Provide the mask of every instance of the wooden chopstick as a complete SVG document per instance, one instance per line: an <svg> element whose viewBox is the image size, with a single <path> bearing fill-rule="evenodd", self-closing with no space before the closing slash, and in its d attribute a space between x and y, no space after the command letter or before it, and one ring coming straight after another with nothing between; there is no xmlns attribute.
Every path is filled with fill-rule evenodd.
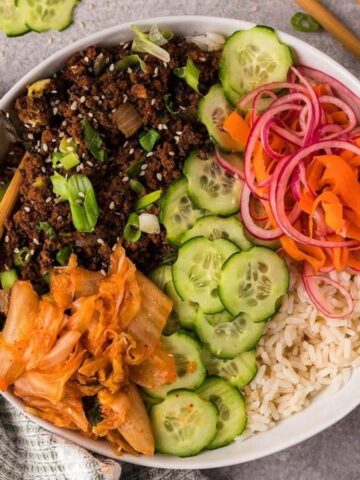
<svg viewBox="0 0 360 480"><path fill-rule="evenodd" d="M316 19L318 23L334 37L343 44L343 46L356 56L360 58L360 39L346 27L343 24L338 18L317 0L296 0L297 3L309 14ZM359 16L360 18L360 11Z"/></svg>
<svg viewBox="0 0 360 480"><path fill-rule="evenodd" d="M11 214L16 203L19 195L20 187L22 180L22 176L19 169L23 166L25 161L29 154L25 153L6 191L3 198L0 203L0 238L2 237L4 230L4 226L5 222Z"/></svg>

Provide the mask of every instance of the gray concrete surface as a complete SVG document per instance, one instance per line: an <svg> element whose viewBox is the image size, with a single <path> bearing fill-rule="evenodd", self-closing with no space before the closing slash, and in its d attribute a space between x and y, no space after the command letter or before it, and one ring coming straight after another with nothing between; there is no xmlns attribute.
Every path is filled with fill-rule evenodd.
<svg viewBox="0 0 360 480"><path fill-rule="evenodd" d="M83 36L122 22L153 16L184 14L210 15L237 18L270 25L296 35L327 53L360 78L360 61L353 57L325 32L311 33L306 34L293 31L290 22L291 16L299 9L292 0L92 0L82 0L76 12L74 24L67 31L42 34L32 33L22 37L9 39L0 34L0 97L4 94L19 78L46 57ZM207 478L217 480L360 480L360 407L339 423L316 436L295 447L263 459L242 465L203 472ZM355 0L323 0L353 31L360 33L360 3ZM123 479L129 477L125 466ZM139 470L138 479L143 478ZM187 479L186 471L182 478ZM135 479L133 472L130 478Z"/></svg>

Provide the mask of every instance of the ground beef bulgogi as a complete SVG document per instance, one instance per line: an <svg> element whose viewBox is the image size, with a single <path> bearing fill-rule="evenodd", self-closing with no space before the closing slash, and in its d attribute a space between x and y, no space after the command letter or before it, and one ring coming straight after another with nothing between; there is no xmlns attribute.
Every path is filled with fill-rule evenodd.
<svg viewBox="0 0 360 480"><path fill-rule="evenodd" d="M94 270L106 270L113 245L122 237L124 226L138 196L129 186L128 168L140 160L144 162L137 178L149 192L159 189L163 190L180 175L184 160L191 151L211 147L207 131L197 120L197 106L200 95L174 74L174 69L185 65L190 57L200 71L200 91L204 93L216 81L220 53L203 51L185 39L175 38L163 47L169 51L171 60L167 64L148 54L139 54L146 64L146 72L136 66L117 73L114 65L120 59L132 54L130 44L109 48L91 47L70 57L62 70L53 76L40 96L30 96L25 93L16 101L15 110L21 125L22 134L29 156L21 171L23 178L18 205L6 225L0 249L1 268L12 268L14 253L25 247L31 252L31 260L18 272L22 278L38 284L56 263L56 254L63 246L71 246L81 265ZM50 157L63 137L76 139L81 163L70 170L58 170L63 175L84 174L92 181L101 214L92 233L82 233L74 230L68 202L59 202L53 192L50 177L54 172ZM142 271L147 272L160 263L172 250L165 240L165 230L158 234L143 234L137 243L123 242L129 256ZM160 139L151 153L144 152L139 142L139 131L127 140L114 123L112 115L119 106L129 102L142 117L144 129L155 128L160 134ZM96 160L91 154L84 142L81 123L85 117L100 134L108 156L103 162ZM0 179L4 185L26 151L21 144L15 144L3 165ZM53 236L38 228L40 222L49 222L54 232ZM164 97L170 93L176 114L167 110ZM159 207L154 205L150 211L158 214Z"/></svg>

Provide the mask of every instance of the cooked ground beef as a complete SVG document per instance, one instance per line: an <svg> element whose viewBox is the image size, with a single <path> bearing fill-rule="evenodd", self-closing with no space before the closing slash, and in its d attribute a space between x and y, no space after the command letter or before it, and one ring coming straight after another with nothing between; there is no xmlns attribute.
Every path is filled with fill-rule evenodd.
<svg viewBox="0 0 360 480"><path fill-rule="evenodd" d="M145 166L138 177L148 192L165 188L180 175L184 160L193 149L207 150L210 146L207 130L197 121L197 107L199 95L174 74L174 68L184 66L190 57L200 70L200 89L203 94L217 79L219 52L206 52L180 38L175 38L164 47L170 52L171 61L167 64L147 54L140 54L146 64L146 73L136 66L117 73L114 65L118 60L131 54L130 45L122 45L112 48L91 47L70 57L62 70L53 76L40 96L21 95L16 102L16 112L22 126L22 135L30 155L22 169L23 180L19 201L12 217L7 221L0 249L1 268L12 268L14 251L27 247L32 254L31 261L19 272L22 278L38 283L56 263L55 256L60 248L70 245L84 267L100 270L107 269L111 248L121 236L129 213L133 211L137 195L129 187L127 169L146 155ZM59 202L53 192L50 177L54 172L50 157L64 136L75 138L82 163L69 171L58 170L63 176L81 172L91 180L101 212L93 233L77 233L72 223L68 202ZM130 102L141 116L144 129L155 128L162 136L152 152L146 154L138 141L140 130L127 140L113 122L112 114L122 103ZM148 271L158 264L172 250L165 240L164 230L158 235L143 235L137 243L123 242L128 254L141 270ZM81 123L82 118L87 119L100 134L107 153L106 159L102 162L93 157L84 142ZM24 148L19 143L10 150L0 178L2 184L8 181L24 152ZM53 239L37 227L42 220L48 222L56 233ZM178 114L170 113L166 108L164 98L169 93ZM101 73L98 69L100 59L105 59ZM151 209L157 214L158 206Z"/></svg>

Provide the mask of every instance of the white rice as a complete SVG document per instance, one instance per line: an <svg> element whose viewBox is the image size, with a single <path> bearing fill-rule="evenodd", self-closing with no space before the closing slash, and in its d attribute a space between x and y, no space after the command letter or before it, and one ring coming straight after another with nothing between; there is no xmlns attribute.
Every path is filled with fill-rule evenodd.
<svg viewBox="0 0 360 480"><path fill-rule="evenodd" d="M341 283L352 295L355 305L353 314L347 318L332 319L324 317L311 302L303 285L299 273L291 266L291 289L285 297L281 309L267 324L264 334L257 347L258 373L252 382L244 388L244 393L247 405L248 423L246 437L273 427L277 422L307 407L312 399L326 387L334 394L350 377L353 369L360 365L360 275L352 276L346 272L336 273L331 271L330 278ZM333 287L326 287L326 300L333 302Z"/></svg>

